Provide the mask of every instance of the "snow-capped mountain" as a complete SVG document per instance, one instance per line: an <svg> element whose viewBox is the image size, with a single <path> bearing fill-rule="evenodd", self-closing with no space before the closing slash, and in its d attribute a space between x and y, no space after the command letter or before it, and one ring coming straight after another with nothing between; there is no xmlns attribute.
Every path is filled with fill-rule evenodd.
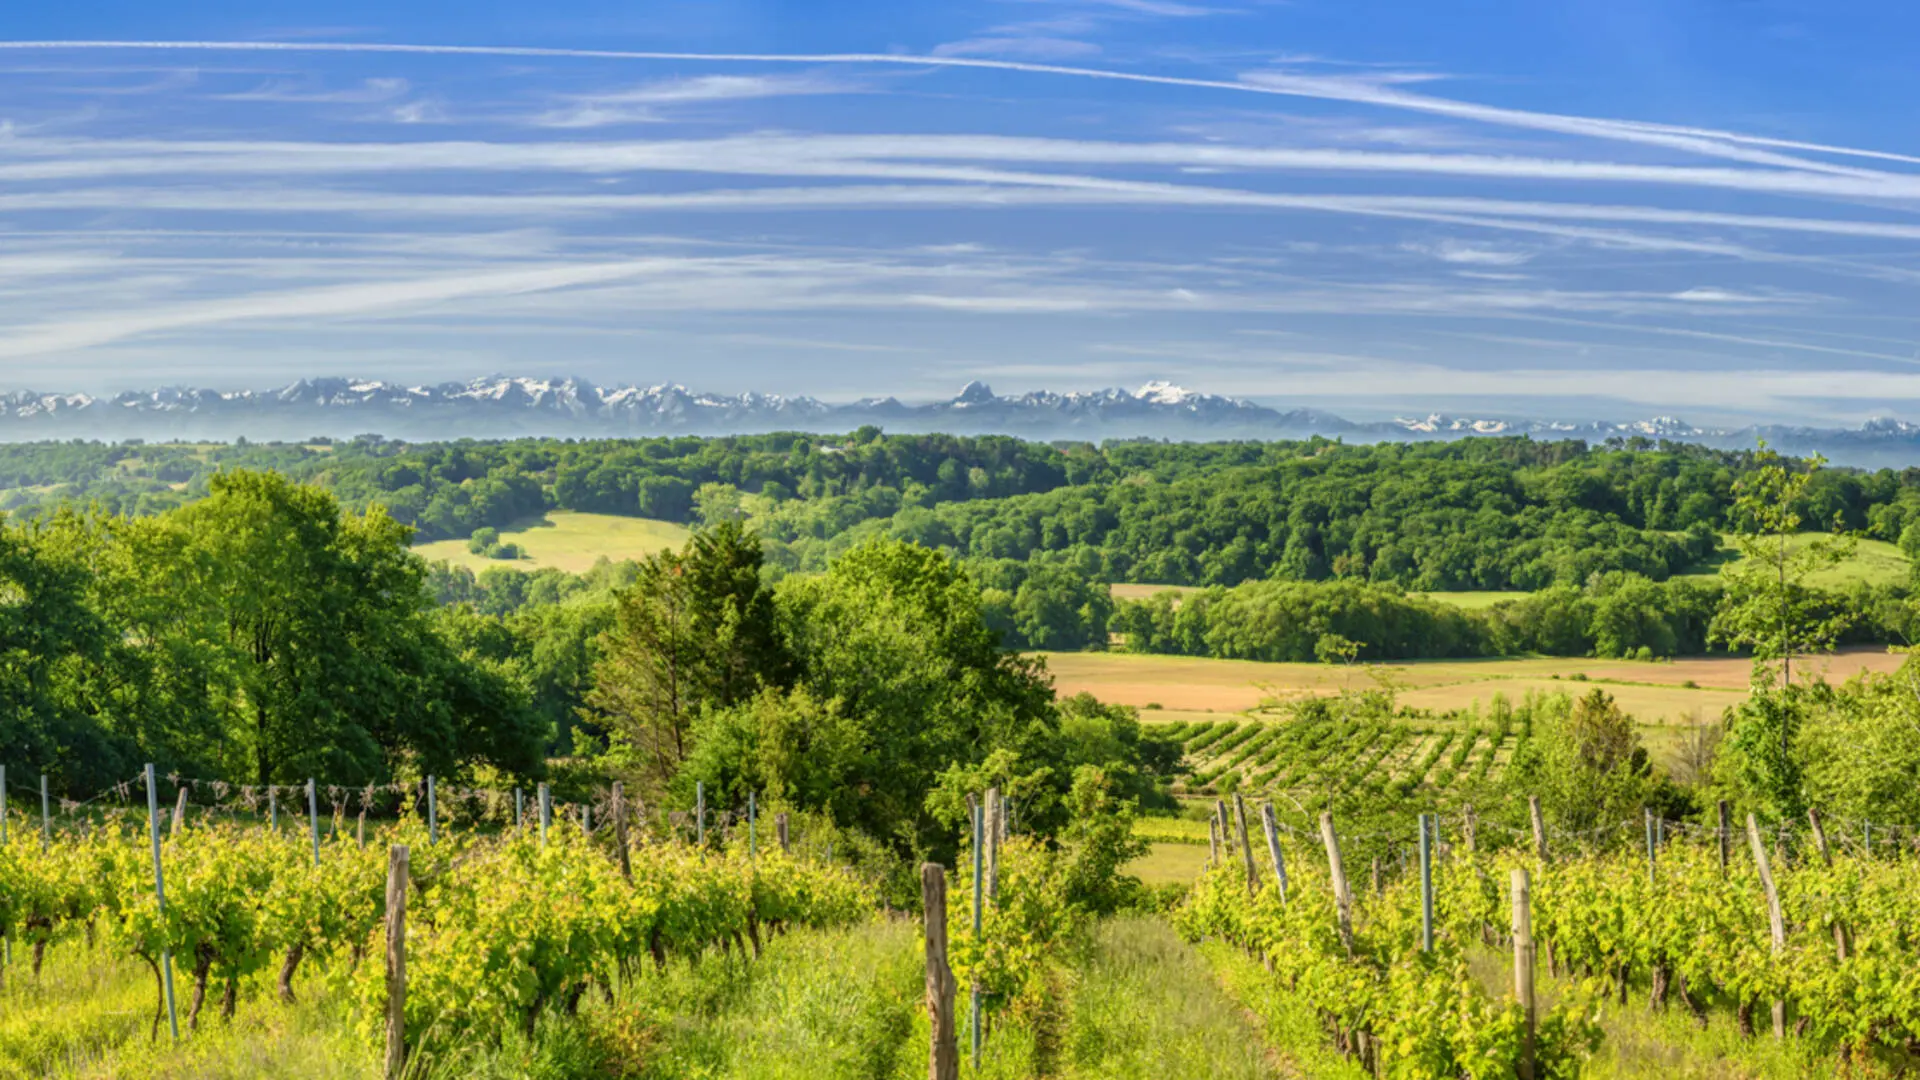
<svg viewBox="0 0 1920 1080"><path fill-rule="evenodd" d="M884 396L832 404L807 396L702 394L677 384L602 388L584 380L495 377L425 386L342 378L304 379L277 389L235 392L172 386L101 397L70 393L0 392L0 441L62 438L291 439L375 432L404 439L501 438L529 435L595 437L668 433L715 435L784 430L842 432L871 423L893 432L1001 433L1039 439L1278 439L1323 435L1359 442L1523 435L1548 439L1669 439L1729 448L1751 448L1760 437L1786 453L1822 453L1838 464L1903 466L1920 462L1920 425L1879 417L1854 430L1787 426L1702 428L1668 415L1623 422L1580 422L1435 414L1359 423L1309 408L1286 410L1155 381L1133 389L999 396L983 382L969 382L952 398L915 405Z"/></svg>

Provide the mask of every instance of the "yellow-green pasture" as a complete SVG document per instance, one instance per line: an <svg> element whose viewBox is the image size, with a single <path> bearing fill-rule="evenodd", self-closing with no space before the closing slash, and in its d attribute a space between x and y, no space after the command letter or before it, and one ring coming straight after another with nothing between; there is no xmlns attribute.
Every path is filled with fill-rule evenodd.
<svg viewBox="0 0 1920 1080"><path fill-rule="evenodd" d="M537 519L523 521L500 530L501 542L520 545L524 555L518 560L501 560L470 553L465 539L439 541L415 546L414 551L430 561L444 561L479 572L492 567L532 570L550 567L574 573L588 571L602 556L614 562L642 558L666 548L681 546L691 534L684 526L659 520L556 510Z"/></svg>

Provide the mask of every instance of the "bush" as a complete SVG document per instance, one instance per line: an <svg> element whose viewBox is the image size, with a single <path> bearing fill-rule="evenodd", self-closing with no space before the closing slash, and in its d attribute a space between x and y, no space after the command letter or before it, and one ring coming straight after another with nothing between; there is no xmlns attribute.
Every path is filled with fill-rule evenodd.
<svg viewBox="0 0 1920 1080"><path fill-rule="evenodd" d="M491 556L491 551L499 545L499 534L498 529L489 526L476 529L472 534L468 543L468 549L471 554Z"/></svg>
<svg viewBox="0 0 1920 1080"><path fill-rule="evenodd" d="M485 552L486 557L499 560L519 560L523 555L523 550L519 545L512 543L498 543L487 548Z"/></svg>

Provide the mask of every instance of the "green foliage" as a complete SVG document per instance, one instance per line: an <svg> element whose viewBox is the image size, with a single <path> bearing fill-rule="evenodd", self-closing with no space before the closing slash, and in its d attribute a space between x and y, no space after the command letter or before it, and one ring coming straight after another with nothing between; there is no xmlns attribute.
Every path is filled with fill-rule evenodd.
<svg viewBox="0 0 1920 1080"><path fill-rule="evenodd" d="M1780 663L1780 683L1791 684L1791 662L1794 655L1831 649L1857 615L1807 583L1809 576L1848 557L1854 548L1850 537L1802 541L1797 535L1804 520L1800 511L1822 459L1813 458L1806 471L1798 471L1763 445L1756 459L1757 469L1736 483L1733 516L1738 525L1737 542L1746 559L1728 574L1728 594L1713 622L1712 635L1715 640L1753 650L1755 686L1771 683L1770 663Z"/></svg>
<svg viewBox="0 0 1920 1080"><path fill-rule="evenodd" d="M703 709L731 707L749 699L764 687L786 686L791 661L774 625L772 595L760 578L760 542L733 521L695 535L683 552L664 552L643 562L633 583L618 596L614 626L601 639L587 702L614 739L615 757L654 793L676 780L693 750L695 721Z"/></svg>
<svg viewBox="0 0 1920 1080"><path fill-rule="evenodd" d="M403 765L447 776L478 762L529 775L538 772L545 735L514 672L483 662L449 638L425 591L423 566L406 552L409 530L382 512L342 513L331 494L272 474L236 472L213 478L206 499L157 517L129 521L63 512L20 531L0 527L0 597L26 612L23 637L8 618L0 637L0 702L12 715L0 729L0 749L16 767L43 767L69 790L95 789L131 772L139 759L252 782L327 781L354 785L383 780Z"/></svg>
<svg viewBox="0 0 1920 1080"><path fill-rule="evenodd" d="M1546 699L1549 705L1533 710L1533 735L1517 750L1506 774L1507 787L1522 804L1528 795L1539 795L1543 811L1555 826L1575 833L1633 818L1647 803L1653 774L1635 724L1604 689L1594 688L1574 702L1564 697Z"/></svg>
<svg viewBox="0 0 1920 1080"><path fill-rule="evenodd" d="M1369 1035L1370 1052L1380 1075L1437 1080L1456 1076L1513 1076L1522 1057L1527 1017L1517 1001L1487 995L1469 970L1468 951L1497 914L1476 906L1442 904L1437 912L1435 949L1429 953L1421 949L1421 901L1418 889L1403 879L1379 895L1355 896L1350 939L1343 934L1330 880L1315 862L1295 859L1285 900L1271 880L1253 892L1234 861L1203 876L1175 916L1175 926L1190 940L1219 937L1269 960L1271 988L1314 1013L1344 1052L1359 1055L1361 1032ZM1601 1039L1591 990L1575 993L1541 1011L1534 1046L1537 1076L1574 1078ZM1463 881L1472 871L1456 867L1446 876Z"/></svg>

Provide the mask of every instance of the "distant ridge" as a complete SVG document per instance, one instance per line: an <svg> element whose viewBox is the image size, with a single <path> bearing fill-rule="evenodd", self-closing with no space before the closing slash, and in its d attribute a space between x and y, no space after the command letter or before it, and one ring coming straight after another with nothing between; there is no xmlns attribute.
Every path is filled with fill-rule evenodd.
<svg viewBox="0 0 1920 1080"><path fill-rule="evenodd" d="M1157 380L1132 390L997 395L984 382L969 382L952 399L909 405L889 396L832 404L807 396L699 393L677 384L604 388L583 380L495 376L463 382L418 385L340 378L303 379L278 389L230 392L174 386L102 397L70 393L0 392L0 440L88 439L290 439L375 433L411 440L532 436L595 437L670 434L722 435L788 430L838 433L872 423L892 432L1002 433L1033 439L1281 439L1323 435L1357 442L1410 441L1508 435L1598 442L1616 438L1669 439L1726 448L1751 448L1759 438L1792 454L1822 453L1838 464L1878 467L1920 464L1920 425L1878 417L1853 430L1783 425L1704 429L1668 415L1627 422L1572 422L1434 414L1358 423L1315 409L1280 410L1238 398L1202 393Z"/></svg>

